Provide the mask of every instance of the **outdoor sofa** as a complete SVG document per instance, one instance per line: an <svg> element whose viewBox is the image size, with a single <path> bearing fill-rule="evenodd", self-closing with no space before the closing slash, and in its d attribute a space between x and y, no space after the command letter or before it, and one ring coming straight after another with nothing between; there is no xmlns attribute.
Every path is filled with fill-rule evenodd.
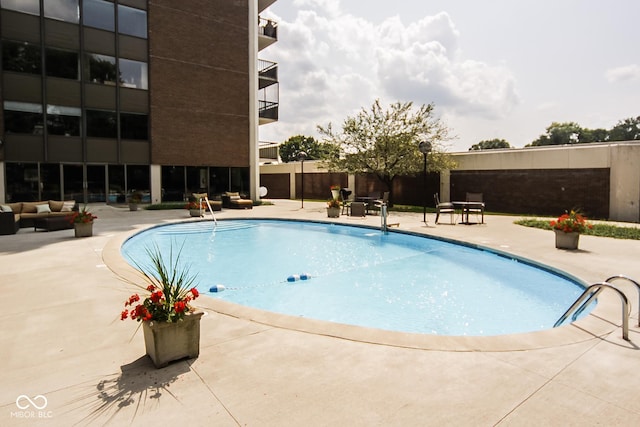
<svg viewBox="0 0 640 427"><path fill-rule="evenodd" d="M43 229L50 231L73 228L71 221L71 216L77 208L75 201L60 201L50 200L49 201L21 202L0 204L0 235L15 234L21 228L31 227Z"/></svg>

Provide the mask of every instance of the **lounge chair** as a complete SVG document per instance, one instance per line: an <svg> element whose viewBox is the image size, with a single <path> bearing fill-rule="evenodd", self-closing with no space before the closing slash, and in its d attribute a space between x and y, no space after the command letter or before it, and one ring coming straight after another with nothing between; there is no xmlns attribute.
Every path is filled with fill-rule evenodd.
<svg viewBox="0 0 640 427"><path fill-rule="evenodd" d="M254 203L250 200L241 198L238 192L226 192L222 197L223 207L234 209L252 209Z"/></svg>
<svg viewBox="0 0 640 427"><path fill-rule="evenodd" d="M440 214L450 214L451 224L455 224L455 207L453 203L447 202L440 202L438 193L434 193L434 199L436 210L436 215L435 222L437 225Z"/></svg>
<svg viewBox="0 0 640 427"><path fill-rule="evenodd" d="M350 208L351 203L353 202L352 191L347 188L342 188L340 191L340 196L342 200L342 210L341 214L345 214L345 211L348 215L349 214Z"/></svg>

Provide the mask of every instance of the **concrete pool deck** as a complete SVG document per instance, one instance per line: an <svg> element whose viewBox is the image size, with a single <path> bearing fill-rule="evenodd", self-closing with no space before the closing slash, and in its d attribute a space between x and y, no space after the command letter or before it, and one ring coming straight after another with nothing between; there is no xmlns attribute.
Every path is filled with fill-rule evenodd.
<svg viewBox="0 0 640 427"><path fill-rule="evenodd" d="M131 212L123 208L95 204L92 209L98 216L92 238L74 239L72 230L45 232L22 229L16 235L0 236L1 311L0 356L5 363L0 374L0 425L139 425L179 423L216 426L415 425L640 425L640 402L636 396L640 375L635 372L640 361L637 293L628 283L616 282L626 293L631 304L630 341L622 340L620 306L615 295L606 295L595 314L585 322L542 333L480 338L417 336L316 322L225 306L205 296L195 301L206 313L202 321L200 357L157 370L144 354L143 336L136 322L118 320L124 302L133 290L121 277L114 249L128 234L149 226L189 219L185 210ZM399 223L399 229L459 240L507 252L550 265L592 284L619 273L640 279L640 242L581 236L579 251L555 250L552 232L513 225L517 217L485 216L486 225L433 225L434 214L428 214L431 227L425 227L421 214L390 213L389 223ZM261 206L249 211L224 209L217 218L267 217L327 220L323 203L293 201L276 200L272 206ZM360 218L341 217L337 221L349 224L381 225L379 216Z"/></svg>

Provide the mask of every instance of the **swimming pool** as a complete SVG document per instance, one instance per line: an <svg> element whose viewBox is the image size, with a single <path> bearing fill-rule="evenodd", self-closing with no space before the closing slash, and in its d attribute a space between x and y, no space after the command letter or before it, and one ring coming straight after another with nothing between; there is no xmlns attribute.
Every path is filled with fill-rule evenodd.
<svg viewBox="0 0 640 427"><path fill-rule="evenodd" d="M199 272L198 289L205 294L212 286L223 285L226 290L209 294L231 302L287 315L389 330L427 334L482 336L508 334L549 329L582 292L582 286L570 278L517 259L488 251L406 233L392 232L385 234L376 229L314 222L274 220L233 220L218 222L216 229L211 221L192 222L155 227L133 236L122 246L122 254L128 260L144 260L145 247L156 244L163 250L184 244L182 260Z"/></svg>

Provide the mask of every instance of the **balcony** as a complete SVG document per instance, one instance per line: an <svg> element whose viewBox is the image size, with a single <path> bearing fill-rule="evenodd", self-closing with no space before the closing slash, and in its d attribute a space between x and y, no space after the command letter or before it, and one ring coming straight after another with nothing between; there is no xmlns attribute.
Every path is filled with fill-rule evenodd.
<svg viewBox="0 0 640 427"><path fill-rule="evenodd" d="M277 41L277 22L263 18L259 18L258 29L258 49L259 51L264 49Z"/></svg>
<svg viewBox="0 0 640 427"><path fill-rule="evenodd" d="M258 12L261 12L274 3L275 3L276 0L258 0Z"/></svg>
<svg viewBox="0 0 640 427"><path fill-rule="evenodd" d="M279 84L276 83L259 90L258 93L258 105L259 125L271 123L278 120L279 94Z"/></svg>
<svg viewBox="0 0 640 427"><path fill-rule="evenodd" d="M258 67L259 89L263 89L264 88L272 85L278 83L278 67L277 63L270 61L258 59Z"/></svg>

